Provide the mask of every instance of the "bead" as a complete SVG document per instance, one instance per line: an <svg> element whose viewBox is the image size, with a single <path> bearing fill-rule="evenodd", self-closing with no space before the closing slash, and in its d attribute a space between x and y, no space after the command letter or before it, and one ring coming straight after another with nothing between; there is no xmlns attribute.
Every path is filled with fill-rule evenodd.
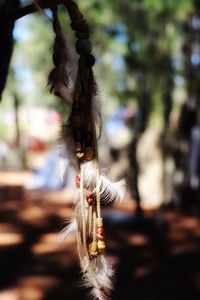
<svg viewBox="0 0 200 300"><path fill-rule="evenodd" d="M91 193L89 193L86 195L86 199L89 205L92 205L94 201L94 195Z"/></svg>
<svg viewBox="0 0 200 300"><path fill-rule="evenodd" d="M84 156L84 153L82 147L82 143L78 141L77 143L76 141L76 155L79 159L80 158Z"/></svg>
<svg viewBox="0 0 200 300"><path fill-rule="evenodd" d="M105 251L106 247L106 245L104 241L99 240L97 243L98 250L101 254L102 253Z"/></svg>
<svg viewBox="0 0 200 300"><path fill-rule="evenodd" d="M89 250L94 252L97 251L97 242L92 242L89 246Z"/></svg>
<svg viewBox="0 0 200 300"><path fill-rule="evenodd" d="M105 235L105 231L104 227L98 227L97 230L97 234L99 234L103 236Z"/></svg>
<svg viewBox="0 0 200 300"><path fill-rule="evenodd" d="M77 114L76 114L72 116L72 122L74 127L77 128L81 128L82 124L82 121L79 115Z"/></svg>
<svg viewBox="0 0 200 300"><path fill-rule="evenodd" d="M81 142L76 142L76 155L79 159L80 158L84 156L84 153L82 149L82 145Z"/></svg>
<svg viewBox="0 0 200 300"><path fill-rule="evenodd" d="M76 175L76 185L79 189L80 187L80 179L81 181L80 175Z"/></svg>
<svg viewBox="0 0 200 300"><path fill-rule="evenodd" d="M75 34L75 36L79 39L89 39L89 32L83 32L77 31Z"/></svg>
<svg viewBox="0 0 200 300"><path fill-rule="evenodd" d="M98 254L97 247L97 243L95 242L93 242L89 244L89 253L90 257L96 257Z"/></svg>
<svg viewBox="0 0 200 300"><path fill-rule="evenodd" d="M84 153L82 151L78 150L76 152L76 157L80 159L84 156Z"/></svg>
<svg viewBox="0 0 200 300"><path fill-rule="evenodd" d="M74 21L70 24L72 29L73 30L79 32L89 33L89 27L87 23L85 18L81 18L83 19L79 19L75 21Z"/></svg>
<svg viewBox="0 0 200 300"><path fill-rule="evenodd" d="M85 57L85 63L88 68L90 68L94 66L95 62L95 57L91 54L86 54Z"/></svg>
<svg viewBox="0 0 200 300"><path fill-rule="evenodd" d="M87 54L91 52L92 48L91 41L90 43L89 39L79 39L78 41L77 39L76 45L76 49L78 54L82 55Z"/></svg>
<svg viewBox="0 0 200 300"><path fill-rule="evenodd" d="M84 159L88 161L95 159L94 158L94 152L92 147L86 147L84 153Z"/></svg>
<svg viewBox="0 0 200 300"><path fill-rule="evenodd" d="M99 227L103 227L103 218L97 218L96 221L98 229Z"/></svg>

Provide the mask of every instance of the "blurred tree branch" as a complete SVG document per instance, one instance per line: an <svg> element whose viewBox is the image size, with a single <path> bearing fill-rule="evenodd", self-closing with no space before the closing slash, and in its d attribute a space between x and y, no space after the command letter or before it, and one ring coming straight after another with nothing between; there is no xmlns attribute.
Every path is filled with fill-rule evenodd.
<svg viewBox="0 0 200 300"><path fill-rule="evenodd" d="M3 17L5 15L13 15L16 10L17 12L19 5L19 0L8 0L6 1L1 1L0 10L0 99L5 86L10 62L13 48L13 34L14 22L13 20L8 23L5 23Z"/></svg>
<svg viewBox="0 0 200 300"><path fill-rule="evenodd" d="M38 10L37 6L33 3L24 7L21 7L16 10L11 14L6 14L2 16L1 15L3 22L12 22L23 17L27 15L38 11ZM58 5L64 4L64 5L68 3L70 1L68 0L53 0L55 1L49 0L38 0L37 3L42 9L52 8Z"/></svg>
<svg viewBox="0 0 200 300"><path fill-rule="evenodd" d="M18 19L24 16L38 11L37 5L33 3L24 7L20 7L20 0L1 0L0 3L0 101L6 83L8 72L10 62L12 54L13 46L13 36L14 22ZM42 9L48 8L52 8L58 5L63 4L67 6L70 1L68 0L38 0L37 3Z"/></svg>

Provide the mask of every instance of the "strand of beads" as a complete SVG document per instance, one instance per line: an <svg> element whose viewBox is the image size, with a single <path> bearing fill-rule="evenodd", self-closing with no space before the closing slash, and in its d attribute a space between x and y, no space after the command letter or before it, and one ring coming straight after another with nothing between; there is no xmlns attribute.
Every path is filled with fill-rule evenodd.
<svg viewBox="0 0 200 300"><path fill-rule="evenodd" d="M77 39L76 44L76 51L79 55L79 65L78 76L76 84L76 91L81 95L75 95L74 100L78 109L74 109L74 105L72 106L73 112L73 129L76 147L76 154L79 159L80 163L93 160L95 156L94 141L95 138L94 133L94 129L92 125L92 117L91 110L93 96L95 93L96 87L92 71L92 67L95 63L95 57L91 54L92 50L92 45L89 38L90 34L89 26L84 16L80 11L76 3L70 0L65 3L66 7L69 13L71 21L71 27L75 34Z"/></svg>
<svg viewBox="0 0 200 300"><path fill-rule="evenodd" d="M105 235L105 231L103 225L103 219L101 218L97 218L97 244L98 252L101 254L105 251L106 247L104 236Z"/></svg>

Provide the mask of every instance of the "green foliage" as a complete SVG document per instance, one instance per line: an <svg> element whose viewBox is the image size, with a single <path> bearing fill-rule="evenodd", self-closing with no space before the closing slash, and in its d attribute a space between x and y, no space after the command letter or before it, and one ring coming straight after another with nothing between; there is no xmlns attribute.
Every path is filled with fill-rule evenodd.
<svg viewBox="0 0 200 300"><path fill-rule="evenodd" d="M106 100L113 99L122 103L131 105L145 111L146 116L144 127L148 124L149 116L159 115L158 119L162 119L167 103L172 95L174 87L173 78L179 71L174 64L175 57L180 56L180 46L183 33L182 29L182 23L193 8L193 0L168 0L164 1L150 0L114 0L89 0L77 0L90 25L93 45L93 51L96 57L95 73L105 96ZM52 67L52 46L54 37L51 21L36 14L25 18L21 26L22 30L16 43L13 59L13 64L18 91L24 102L29 101L37 104L57 107L59 111L66 113L62 102L49 94L46 84L48 72ZM73 32L71 31L69 18L64 8L60 8L59 14L64 32L68 34L70 42L75 43ZM11 89L12 81L11 78L8 85Z"/></svg>

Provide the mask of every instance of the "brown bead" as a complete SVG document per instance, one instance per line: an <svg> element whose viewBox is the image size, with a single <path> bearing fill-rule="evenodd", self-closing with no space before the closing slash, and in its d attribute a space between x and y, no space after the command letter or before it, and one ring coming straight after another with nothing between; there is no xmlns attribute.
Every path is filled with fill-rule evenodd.
<svg viewBox="0 0 200 300"><path fill-rule="evenodd" d="M72 118L72 123L75 128L80 128L82 125L82 121L79 115L74 115Z"/></svg>
<svg viewBox="0 0 200 300"><path fill-rule="evenodd" d="M92 147L86 147L84 153L85 151L84 155L84 159L88 161L90 161L94 159L94 152Z"/></svg>
<svg viewBox="0 0 200 300"><path fill-rule="evenodd" d="M91 41L90 43L89 39L78 39L76 43L76 49L78 54L82 55L89 54L91 52L92 48Z"/></svg>
<svg viewBox="0 0 200 300"><path fill-rule="evenodd" d="M81 32L77 31L75 34L78 39L89 39L89 32Z"/></svg>

